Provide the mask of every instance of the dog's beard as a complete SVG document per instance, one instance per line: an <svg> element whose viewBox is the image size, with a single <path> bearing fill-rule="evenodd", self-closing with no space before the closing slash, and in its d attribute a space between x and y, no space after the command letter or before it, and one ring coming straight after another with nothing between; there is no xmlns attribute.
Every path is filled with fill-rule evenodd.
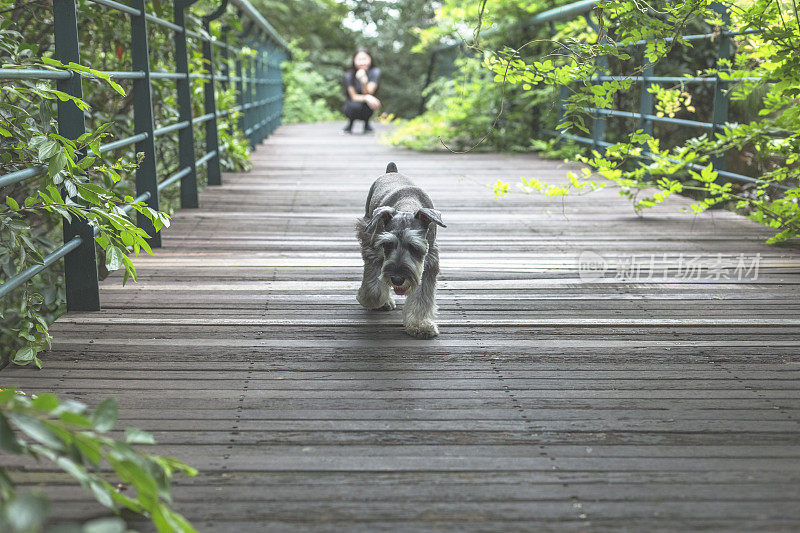
<svg viewBox="0 0 800 533"><path fill-rule="evenodd" d="M417 265L404 265L407 267L402 269L398 272L398 268L391 268L386 263L382 269L382 274L381 279L398 295L402 296L414 290L420 283L424 267L424 263ZM391 280L392 274L396 275L401 274L404 279L404 284L397 286Z"/></svg>
<svg viewBox="0 0 800 533"><path fill-rule="evenodd" d="M403 285L399 286L394 285L388 278L386 281L393 290L396 295L402 296L415 288L417 284L413 284L408 280L406 280Z"/></svg>

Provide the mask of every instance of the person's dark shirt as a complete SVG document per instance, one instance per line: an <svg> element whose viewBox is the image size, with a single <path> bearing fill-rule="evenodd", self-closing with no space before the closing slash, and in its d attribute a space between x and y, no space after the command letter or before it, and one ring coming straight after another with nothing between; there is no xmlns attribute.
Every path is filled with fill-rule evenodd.
<svg viewBox="0 0 800 533"><path fill-rule="evenodd" d="M347 100L351 100L350 94L347 88L352 86L357 94L363 94L365 88L363 88L360 82L356 77L356 71L352 70L348 70L345 74L345 91ZM379 80L381 72L378 67L371 67L367 72L368 82L379 83Z"/></svg>

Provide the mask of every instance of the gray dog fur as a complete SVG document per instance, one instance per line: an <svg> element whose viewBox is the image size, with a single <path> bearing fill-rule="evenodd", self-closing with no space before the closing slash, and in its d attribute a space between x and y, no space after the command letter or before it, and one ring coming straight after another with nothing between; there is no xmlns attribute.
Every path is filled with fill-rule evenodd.
<svg viewBox="0 0 800 533"><path fill-rule="evenodd" d="M364 308L372 310L393 310L396 306L391 290L398 294L408 294L403 310L403 323L407 334L419 338L431 338L440 334L435 321L436 311L435 296L436 278L439 272L439 257L436 242L436 225L446 227L428 195L407 177L398 173L395 163L389 163L385 174L377 178L370 189L365 208L365 216L357 220L356 231L361 247L364 269L362 284L358 292L358 301Z"/></svg>

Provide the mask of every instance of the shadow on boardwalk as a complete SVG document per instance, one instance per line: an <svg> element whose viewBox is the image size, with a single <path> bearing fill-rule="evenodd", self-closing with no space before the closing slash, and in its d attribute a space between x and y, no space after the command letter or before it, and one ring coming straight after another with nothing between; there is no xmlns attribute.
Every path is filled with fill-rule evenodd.
<svg viewBox="0 0 800 533"><path fill-rule="evenodd" d="M418 153L380 146L373 137L339 137L336 124L284 126L254 153L255 169L247 175L225 175L223 187L205 189L200 209L179 211L156 256L137 260L140 283L123 288L118 277L102 284L102 312L68 314L54 326L55 344L43 370L7 369L2 380L33 392L46 389L93 404L115 394L122 405L121 426L137 426L155 433L158 451L176 456L201 470L199 477L177 482L176 507L204 531L260 531L298 526L322 530L385 530L658 529L800 529L800 330L798 290L800 257L796 249L767 247L763 228L724 211L693 217L678 213L680 199L640 220L614 191L566 200L516 194L495 201L487 183L529 176L564 182L567 165L526 155ZM438 233L443 263L439 294L441 338L429 342L409 338L402 332L400 312L368 314L355 303L361 263L353 231L370 184L391 159L431 194L449 226ZM67 485L51 488L58 518L75 519L98 515L101 508ZM45 464L31 464L21 478L31 483L56 479ZM578 269L579 256L606 271ZM759 253L758 273L735 268L750 265Z"/></svg>

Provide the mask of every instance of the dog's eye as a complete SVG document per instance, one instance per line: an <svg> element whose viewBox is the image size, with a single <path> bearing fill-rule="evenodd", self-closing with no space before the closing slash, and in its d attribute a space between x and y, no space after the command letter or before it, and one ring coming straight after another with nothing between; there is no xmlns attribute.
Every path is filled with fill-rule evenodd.
<svg viewBox="0 0 800 533"><path fill-rule="evenodd" d="M381 244L382 248L383 246L384 251L388 252L394 250L395 246L396 246L394 242L392 241L386 241Z"/></svg>

